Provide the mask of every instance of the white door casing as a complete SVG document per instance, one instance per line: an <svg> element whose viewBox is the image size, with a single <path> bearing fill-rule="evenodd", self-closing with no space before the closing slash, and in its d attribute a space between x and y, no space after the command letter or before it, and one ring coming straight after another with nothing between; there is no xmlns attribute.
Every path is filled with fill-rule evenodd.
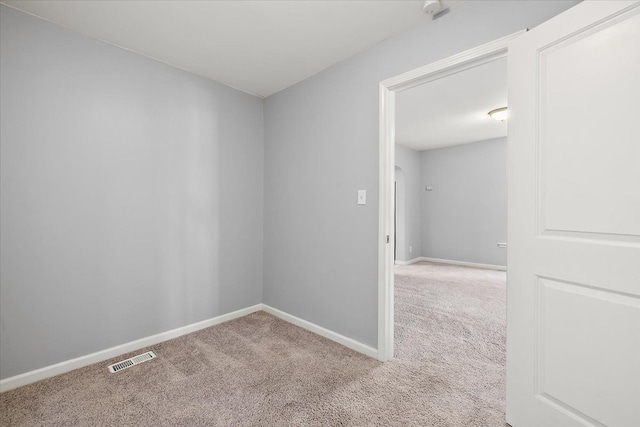
<svg viewBox="0 0 640 427"><path fill-rule="evenodd" d="M394 292L393 251L394 234L393 226L394 216L393 191L395 160L395 94L432 81L476 67L507 56L509 42L524 33L525 29L450 57L385 80L380 83L380 164L379 174L380 178L379 209L379 261L378 353L378 360L386 361L393 357L394 343L394 305L393 296Z"/></svg>
<svg viewBox="0 0 640 427"><path fill-rule="evenodd" d="M507 335L507 420L513 427L544 426L640 426L640 2L627 1L586 1L557 16L511 42L509 47L508 212Z"/></svg>

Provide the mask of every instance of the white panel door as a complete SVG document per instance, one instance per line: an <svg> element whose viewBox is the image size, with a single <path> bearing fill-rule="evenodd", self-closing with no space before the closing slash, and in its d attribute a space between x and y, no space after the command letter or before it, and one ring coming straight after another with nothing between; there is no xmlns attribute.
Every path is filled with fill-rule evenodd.
<svg viewBox="0 0 640 427"><path fill-rule="evenodd" d="M509 180L507 324L507 420L513 427L597 426L640 427L640 3L629 1L586 1L552 19L512 42L509 49Z"/></svg>

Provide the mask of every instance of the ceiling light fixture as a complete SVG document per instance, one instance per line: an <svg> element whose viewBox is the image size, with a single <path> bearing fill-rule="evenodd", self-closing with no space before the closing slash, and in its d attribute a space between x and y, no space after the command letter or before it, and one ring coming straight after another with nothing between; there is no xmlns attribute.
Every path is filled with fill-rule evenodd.
<svg viewBox="0 0 640 427"><path fill-rule="evenodd" d="M501 107L503 108L499 108L489 111L488 114L491 118L497 121L506 121L508 117L508 107Z"/></svg>

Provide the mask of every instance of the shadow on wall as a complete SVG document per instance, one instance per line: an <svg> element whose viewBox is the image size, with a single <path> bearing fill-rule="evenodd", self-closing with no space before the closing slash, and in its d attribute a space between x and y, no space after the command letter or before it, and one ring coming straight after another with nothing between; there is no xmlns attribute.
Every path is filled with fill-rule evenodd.
<svg viewBox="0 0 640 427"><path fill-rule="evenodd" d="M421 196L420 189L420 153L414 150L396 144L395 152L396 154L396 172L400 170L400 178L398 181L398 210L397 214L398 226L398 231L396 237L397 262L407 261L421 256L421 237L420 200Z"/></svg>
<svg viewBox="0 0 640 427"><path fill-rule="evenodd" d="M0 336L0 375L2 379L261 303L262 272L263 100L88 37L1 5L2 82L0 244L2 332Z"/></svg>
<svg viewBox="0 0 640 427"><path fill-rule="evenodd" d="M395 168L395 186L396 190L395 195L395 214L396 212L395 221L395 259L397 260L406 261L405 248L405 181L404 174L401 168L396 165Z"/></svg>

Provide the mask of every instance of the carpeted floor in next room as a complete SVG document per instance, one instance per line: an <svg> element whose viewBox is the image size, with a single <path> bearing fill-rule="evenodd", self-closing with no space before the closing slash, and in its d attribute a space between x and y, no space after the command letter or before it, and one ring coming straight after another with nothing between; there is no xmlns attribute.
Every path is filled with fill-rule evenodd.
<svg viewBox="0 0 640 427"><path fill-rule="evenodd" d="M504 426L505 304L505 272L425 263L396 267L396 358L383 364L262 312L256 313L154 346L157 358L112 375L105 367L124 357L87 367L5 393L0 395L0 425L116 425L321 426Z"/></svg>

